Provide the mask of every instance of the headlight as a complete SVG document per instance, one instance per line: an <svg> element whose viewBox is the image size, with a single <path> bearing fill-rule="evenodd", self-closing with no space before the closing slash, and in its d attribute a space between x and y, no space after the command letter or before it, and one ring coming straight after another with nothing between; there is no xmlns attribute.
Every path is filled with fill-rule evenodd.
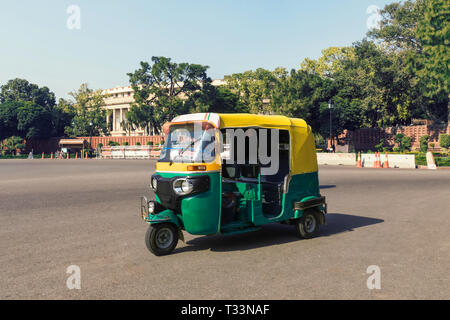
<svg viewBox="0 0 450 320"><path fill-rule="evenodd" d="M188 194L192 192L194 188L193 184L189 179L181 178L183 179L178 179L174 181L173 186L174 191L179 195L184 195Z"/></svg>
<svg viewBox="0 0 450 320"><path fill-rule="evenodd" d="M157 179L153 178L151 180L151 187L155 192L157 189Z"/></svg>
<svg viewBox="0 0 450 320"><path fill-rule="evenodd" d="M155 202L151 201L149 201L148 204L148 210L149 214L153 214L155 211Z"/></svg>
<svg viewBox="0 0 450 320"><path fill-rule="evenodd" d="M186 180L182 182L181 187L182 191L186 194L190 193L192 192L194 187L193 186L192 182L190 180Z"/></svg>

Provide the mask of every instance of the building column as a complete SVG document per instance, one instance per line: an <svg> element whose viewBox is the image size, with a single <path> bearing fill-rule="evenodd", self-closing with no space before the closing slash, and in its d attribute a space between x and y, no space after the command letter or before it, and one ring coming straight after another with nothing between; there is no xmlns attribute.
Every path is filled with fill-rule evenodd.
<svg viewBox="0 0 450 320"><path fill-rule="evenodd" d="M116 109L113 109L113 123L112 130L115 131L116 131Z"/></svg>
<svg viewBox="0 0 450 320"><path fill-rule="evenodd" d="M119 120L120 119L119 125L121 132L123 129L120 125L122 123L123 119L123 110L124 109L120 108L120 116Z"/></svg>

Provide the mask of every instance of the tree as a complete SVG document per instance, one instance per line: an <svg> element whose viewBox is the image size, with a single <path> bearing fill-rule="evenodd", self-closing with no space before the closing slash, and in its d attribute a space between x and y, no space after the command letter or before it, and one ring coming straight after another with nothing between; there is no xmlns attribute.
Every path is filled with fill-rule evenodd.
<svg viewBox="0 0 450 320"><path fill-rule="evenodd" d="M23 106L23 103L17 102L8 102L6 103L0 104L0 141L8 137L18 135L17 122L17 115L19 107Z"/></svg>
<svg viewBox="0 0 450 320"><path fill-rule="evenodd" d="M51 110L55 104L55 97L54 93L50 91L47 87L40 87L35 84L30 83L26 80L17 78L8 81L5 85L1 86L0 91L0 103L13 102L32 102L45 108Z"/></svg>
<svg viewBox="0 0 450 320"><path fill-rule="evenodd" d="M368 36L385 46L400 57L397 62L404 68L403 72L410 87L404 86L411 95L402 106L402 113L406 113L404 109L407 105L413 116L440 121L448 121L448 86L449 80L448 65L449 61L448 46L449 33L448 18L450 10L447 0L409 0L403 2L393 3L385 6L381 13L383 17L380 28L369 31Z"/></svg>
<svg viewBox="0 0 450 320"><path fill-rule="evenodd" d="M319 75L310 73L304 70L297 71L292 69L290 74L278 77L279 81L273 90L271 102L272 108L276 113L292 117L302 118L310 124L314 131L320 131L320 104L329 100L334 93L334 87L332 81L328 79L322 79Z"/></svg>
<svg viewBox="0 0 450 320"><path fill-rule="evenodd" d="M425 153L426 152L428 151L428 143L430 136L428 135L423 135L425 136L421 136L419 141L420 145L420 151Z"/></svg>
<svg viewBox="0 0 450 320"><path fill-rule="evenodd" d="M394 141L397 145L396 149L395 147L394 150L394 151L403 152L410 149L411 147L411 138L401 133L394 136Z"/></svg>
<svg viewBox="0 0 450 320"><path fill-rule="evenodd" d="M342 69L342 62L347 59L350 59L354 57L354 47L329 47L329 48L322 50L322 54L320 58L316 60L312 60L307 58L301 63L300 70L303 70L311 74L319 75L320 77L324 77L333 78L333 75Z"/></svg>
<svg viewBox="0 0 450 320"><path fill-rule="evenodd" d="M210 85L208 88L194 94L193 99L189 99L186 103L189 109L190 113L204 112L225 113L244 113L248 112L248 107L242 103L238 95L232 92L228 87L224 86L215 87Z"/></svg>
<svg viewBox="0 0 450 320"><path fill-rule="evenodd" d="M386 5L380 12L382 18L380 22L380 28L374 29L368 32L369 37L376 40L381 41L394 50L406 50L421 51L422 47L420 42L417 37L417 30L419 21L421 20L424 12L424 0L408 0L403 2L397 2Z"/></svg>
<svg viewBox="0 0 450 320"><path fill-rule="evenodd" d="M274 112L270 100L272 97L272 93L278 82L280 77L284 76L286 72L283 68L277 68L272 72L263 68L259 68L254 71L247 71L243 73L238 73L223 77L228 87L232 92L238 96L242 104L248 106L249 113L262 114L270 114Z"/></svg>
<svg viewBox="0 0 450 320"><path fill-rule="evenodd" d="M440 145L442 148L449 149L450 147L450 134L441 134L439 140Z"/></svg>
<svg viewBox="0 0 450 320"><path fill-rule="evenodd" d="M149 129L151 127L159 131L162 125L177 115L185 113L186 109L185 101L190 99L196 92L201 91L211 85L211 79L206 75L207 66L197 64L181 63L173 63L170 58L162 57L152 57L152 65L146 62L141 62L139 69L132 73L128 73L131 85L134 91L134 98L135 102L130 109L128 121L133 124L140 127Z"/></svg>
<svg viewBox="0 0 450 320"><path fill-rule="evenodd" d="M106 123L107 111L102 107L104 104L104 97L100 91L95 91L89 88L87 84L82 84L78 90L69 94L74 98L74 102L66 101L62 101L61 109L66 112L74 115L70 126L65 126L65 133L71 137L82 136L91 136L108 135L109 131Z"/></svg>
<svg viewBox="0 0 450 320"><path fill-rule="evenodd" d="M415 56L414 66L417 74L424 88L422 93L433 101L428 110L428 117L436 120L447 121L448 117L449 83L450 75L448 67L450 62L449 44L450 32L449 18L450 14L450 5L448 1L442 0L426 0L424 3L424 14L418 25L417 32L417 36L421 43L422 49L421 53Z"/></svg>
<svg viewBox="0 0 450 320"><path fill-rule="evenodd" d="M25 102L22 106L18 108L17 113L17 128L19 133L21 137L28 139L39 138L47 138L51 137L53 131L52 124L52 113L45 108L39 105L35 104L31 102Z"/></svg>

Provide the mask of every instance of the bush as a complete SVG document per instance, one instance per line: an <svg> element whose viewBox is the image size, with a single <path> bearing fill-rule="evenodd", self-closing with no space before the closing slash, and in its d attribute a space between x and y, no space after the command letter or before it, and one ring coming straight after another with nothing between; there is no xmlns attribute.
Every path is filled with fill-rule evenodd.
<svg viewBox="0 0 450 320"><path fill-rule="evenodd" d="M130 144L128 142L124 142L123 141L122 146L127 146Z"/></svg>
<svg viewBox="0 0 450 320"><path fill-rule="evenodd" d="M449 149L450 147L450 134L441 134L440 137L440 145L442 148Z"/></svg>
<svg viewBox="0 0 450 320"><path fill-rule="evenodd" d="M426 153L428 151L428 147L429 135L425 135L425 136L420 137L420 151L424 153Z"/></svg>
<svg viewBox="0 0 450 320"><path fill-rule="evenodd" d="M11 136L5 140L4 147L6 148L5 153L5 154L12 155L12 154L16 155L17 151L17 149L23 149L27 146L22 142L24 142L23 138L16 136Z"/></svg>
<svg viewBox="0 0 450 320"><path fill-rule="evenodd" d="M148 141L147 144L149 146L153 146L153 141Z"/></svg>
<svg viewBox="0 0 450 320"><path fill-rule="evenodd" d="M101 144L100 142L97 146L98 149L101 149L103 146L102 142Z"/></svg>
<svg viewBox="0 0 450 320"><path fill-rule="evenodd" d="M395 143L399 144L398 145L395 149L394 147L394 151L398 150L398 152L404 152L407 150L409 151L411 147L411 138L400 133L401 134L397 134L394 138Z"/></svg>
<svg viewBox="0 0 450 320"><path fill-rule="evenodd" d="M136 146L141 146L141 144L142 143L138 142L137 141Z"/></svg>

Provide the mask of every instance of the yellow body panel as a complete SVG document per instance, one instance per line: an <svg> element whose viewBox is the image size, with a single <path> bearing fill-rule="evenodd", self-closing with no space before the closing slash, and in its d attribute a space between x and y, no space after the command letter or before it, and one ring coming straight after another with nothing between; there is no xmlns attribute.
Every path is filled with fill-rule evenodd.
<svg viewBox="0 0 450 320"><path fill-rule="evenodd" d="M291 138L291 175L318 171L317 160L314 137L310 126L302 119L293 118L277 115L232 114L219 114L220 118L220 128L237 128L256 127L274 129L288 130ZM214 171L221 170L221 162L218 156L215 161L207 164L203 163L174 163L171 165L166 162L156 163L156 170L160 172L189 172L187 166L206 165L206 171Z"/></svg>
<svg viewBox="0 0 450 320"><path fill-rule="evenodd" d="M291 137L291 175L318 171L317 158L316 154L314 137L310 126L302 119L292 118L276 115L233 114L219 114L221 121L221 128L260 127L262 128L288 130Z"/></svg>
<svg viewBox="0 0 450 320"><path fill-rule="evenodd" d="M187 172L197 173L206 172L217 171L221 170L221 163L217 161L213 161L215 162L207 163L172 163L172 165L171 166L169 162L157 162L156 165L156 171L159 172L184 172L189 173ZM193 166L206 166L206 170L189 171L188 168Z"/></svg>

